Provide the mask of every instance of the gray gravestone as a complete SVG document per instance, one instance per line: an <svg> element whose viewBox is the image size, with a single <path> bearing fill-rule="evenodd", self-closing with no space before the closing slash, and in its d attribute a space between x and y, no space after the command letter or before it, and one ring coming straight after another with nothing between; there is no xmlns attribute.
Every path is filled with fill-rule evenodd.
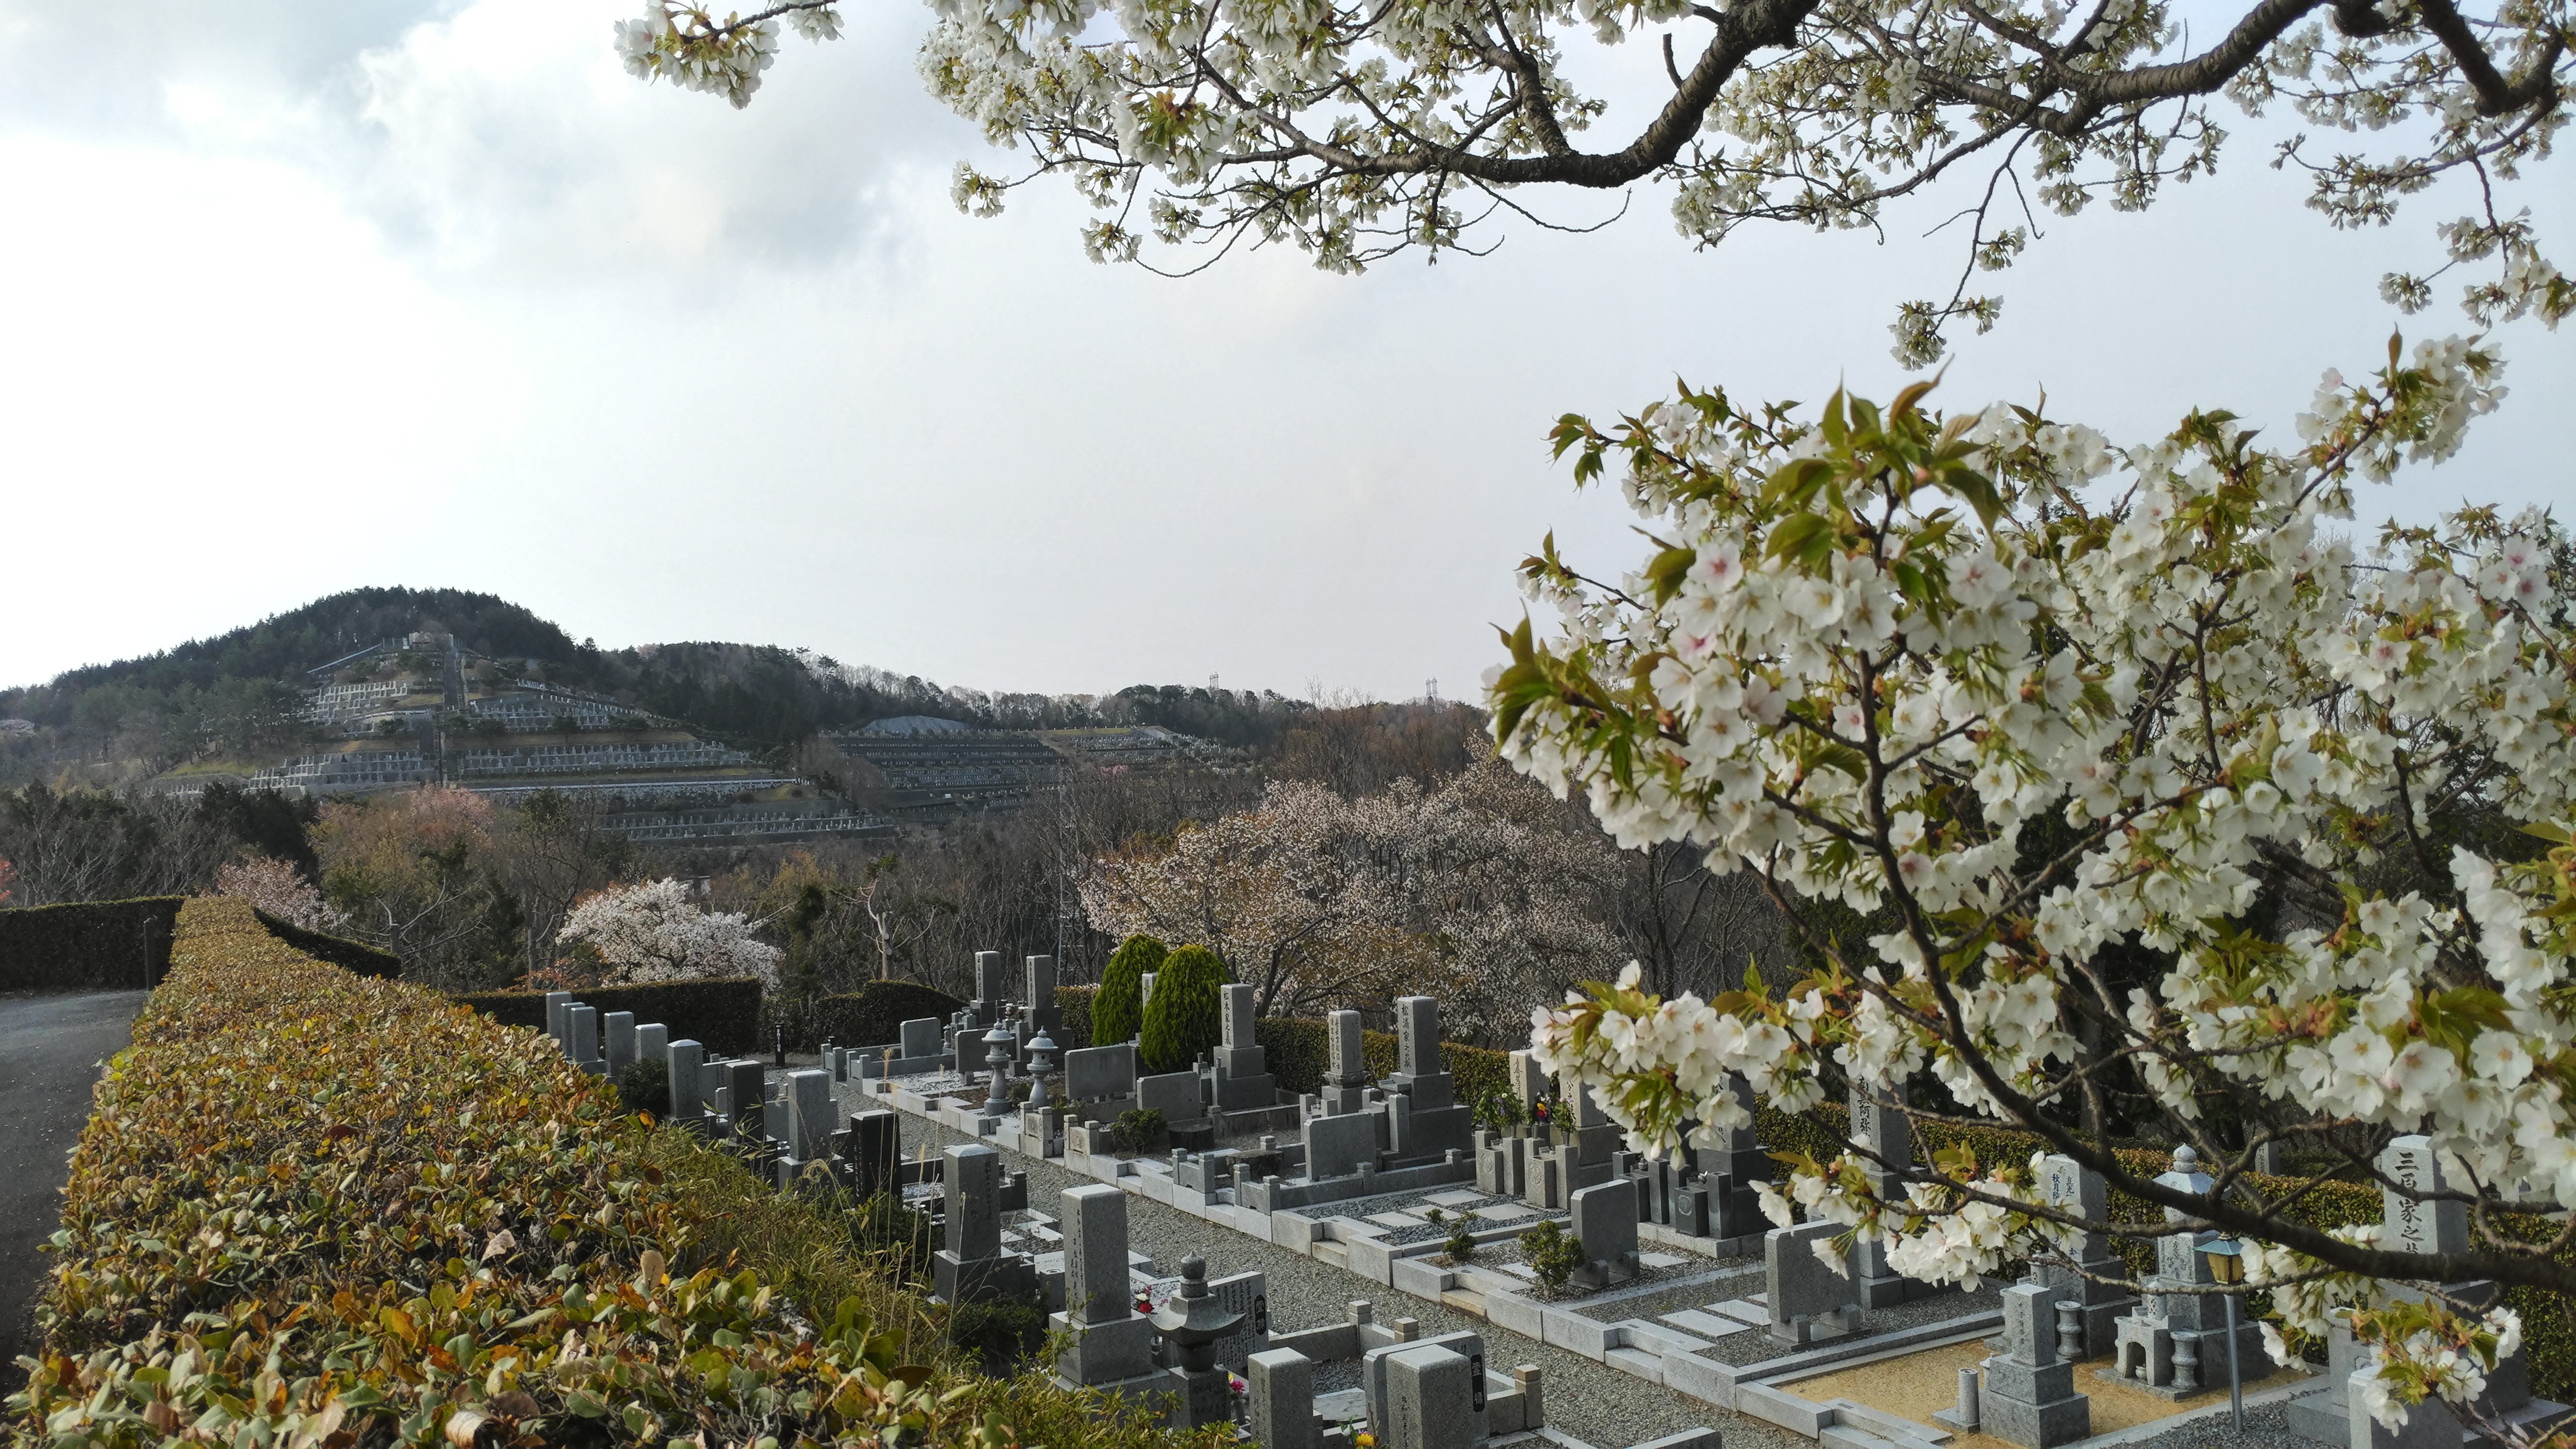
<svg viewBox="0 0 2576 1449"><path fill-rule="evenodd" d="M1339 1114L1357 1112L1363 1104L1369 1079L1364 1057L1364 1040L1360 1013L1347 1009L1327 1013L1328 1066L1322 1081L1321 1094L1327 1113Z"/></svg>
<svg viewBox="0 0 2576 1449"><path fill-rule="evenodd" d="M770 1126L766 1113L766 1071L757 1060L737 1059L721 1064L730 1105L731 1135L756 1143L766 1140Z"/></svg>
<svg viewBox="0 0 2576 1449"><path fill-rule="evenodd" d="M900 1043L900 1057L906 1059L927 1059L943 1055L941 1024L936 1018L919 1018L902 1022L899 1027Z"/></svg>
<svg viewBox="0 0 2576 1449"><path fill-rule="evenodd" d="M1194 1070L1138 1078L1135 1085L1135 1096L1138 1109L1161 1112L1167 1124L1197 1121L1205 1116L1201 1096L1201 1079Z"/></svg>
<svg viewBox="0 0 2576 1449"><path fill-rule="evenodd" d="M975 997L980 1010L987 1010L1010 997L1009 984L1001 953L997 951L978 951L974 958Z"/></svg>
<svg viewBox="0 0 2576 1449"><path fill-rule="evenodd" d="M1072 1050L1064 1054L1063 1092L1068 1100L1078 1102L1112 1101L1134 1096L1137 1087L1136 1048L1131 1042Z"/></svg>
<svg viewBox="0 0 2576 1449"><path fill-rule="evenodd" d="M943 1202L946 1220L942 1247L961 1261L977 1261L995 1256L999 1251L999 1208L1001 1161L996 1150L976 1143L944 1148Z"/></svg>
<svg viewBox="0 0 2576 1449"><path fill-rule="evenodd" d="M1473 1392L1488 1358L1482 1336L1466 1329L1424 1337L1412 1337L1412 1320L1398 1320L1399 1340L1363 1352L1360 1367L1360 1384L1368 1423L1380 1433L1382 1445L1390 1424L1388 1360L1396 1353L1427 1348L1442 1349L1465 1358L1471 1367L1469 1401L1463 1406L1470 1423L1471 1441L1486 1438L1486 1411L1477 1407L1480 1397Z"/></svg>
<svg viewBox="0 0 2576 1449"><path fill-rule="evenodd" d="M817 1069L793 1071L787 1075L790 1155L797 1161L817 1161L829 1158L836 1113L828 1073Z"/></svg>
<svg viewBox="0 0 2576 1449"><path fill-rule="evenodd" d="M1246 1365L1248 1438L1268 1449L1319 1449L1318 1427L1314 1417L1312 1362L1302 1354L1286 1348L1251 1354Z"/></svg>
<svg viewBox="0 0 2576 1449"><path fill-rule="evenodd" d="M703 1046L695 1040L683 1039L668 1043L666 1051L670 1115L674 1120L685 1122L701 1119L705 1112L699 1086L703 1063Z"/></svg>
<svg viewBox="0 0 2576 1449"><path fill-rule="evenodd" d="M853 1191L862 1201L880 1194L900 1195L899 1171L901 1156L899 1115L892 1110L878 1109L851 1115L844 1155L848 1164Z"/></svg>
<svg viewBox="0 0 2576 1449"><path fill-rule="evenodd" d="M1790 1227L1772 1229L1765 1237L1766 1295L1772 1338L1783 1343L1804 1344L1821 1321L1839 1321L1846 1309L1857 1305L1850 1278L1818 1258L1813 1244L1841 1236L1842 1226L1828 1222L1813 1221Z"/></svg>
<svg viewBox="0 0 2576 1449"><path fill-rule="evenodd" d="M1125 1192L1110 1185L1091 1183L1061 1191L1059 1225L1065 1257L1066 1313L1080 1323L1091 1324L1123 1319L1133 1313L1130 1287Z"/></svg>
<svg viewBox="0 0 2576 1449"><path fill-rule="evenodd" d="M595 1073L603 1071L605 1064L599 1052L598 1014L594 1008L577 1002L566 1008L567 1034L566 1055L573 1064L585 1071Z"/></svg>
<svg viewBox="0 0 2576 1449"><path fill-rule="evenodd" d="M2089 1399L2072 1391L2074 1364L2058 1357L2054 1290L2041 1283L2022 1283L2001 1293L2006 1343L2006 1353L1986 1359L1978 1406L1983 1432L2030 1449L2047 1449L2090 1436Z"/></svg>
<svg viewBox="0 0 2576 1449"><path fill-rule="evenodd" d="M1255 989L1247 984L1229 983L1221 989L1222 1040L1214 1059L1215 1104L1226 1110L1253 1110L1276 1105L1277 1091L1275 1077L1267 1071L1265 1051L1255 1042Z"/></svg>
<svg viewBox="0 0 2576 1449"><path fill-rule="evenodd" d="M2098 1233L2085 1232L2069 1260L2040 1261L2036 1266L2039 1280L2053 1291L2055 1301L2078 1303L2086 1358L2108 1356L2116 1350L2116 1320L2138 1303L2119 1283L2129 1275L2126 1264L2112 1255L2107 1238ZM2093 1221L2108 1221L2108 1189L2101 1175L2062 1155L2048 1155L2040 1161L2041 1201Z"/></svg>
<svg viewBox="0 0 2576 1449"><path fill-rule="evenodd" d="M635 1040L634 1059L638 1061L661 1061L667 1065L668 1029L664 1023L643 1023L635 1027Z"/></svg>
<svg viewBox="0 0 2576 1449"><path fill-rule="evenodd" d="M611 1012L604 1016L601 1023L605 1034L604 1054L607 1071L612 1080L621 1078L626 1068L637 1059L636 1023L632 1012Z"/></svg>
<svg viewBox="0 0 2576 1449"><path fill-rule="evenodd" d="M1436 1344L1421 1344L1388 1353L1385 1364L1387 1416L1385 1449L1467 1449L1473 1442L1473 1418L1469 1406L1473 1393L1473 1370L1466 1356Z"/></svg>
<svg viewBox="0 0 2576 1449"><path fill-rule="evenodd" d="M2429 1254L2448 1254L2466 1251L2470 1244L2465 1203L2453 1201L2425 1201L2424 1196L2447 1188L2428 1136L2410 1135L2394 1138L2382 1152L2377 1165L2394 1186L2383 1188L2384 1223L2394 1232L2383 1234L2380 1246L2389 1251Z"/></svg>
<svg viewBox="0 0 2576 1449"><path fill-rule="evenodd" d="M565 1042L566 1028L564 1012L573 999L572 993L565 991L552 991L544 995L548 1035L560 1045Z"/></svg>
<svg viewBox="0 0 2576 1449"><path fill-rule="evenodd" d="M1378 1125L1374 1114L1351 1113L1310 1117L1303 1124L1307 1177L1314 1182L1352 1175L1362 1164L1375 1165L1378 1148Z"/></svg>
<svg viewBox="0 0 2576 1449"><path fill-rule="evenodd" d="M1586 1287L1603 1287L1635 1273L1639 1222L1637 1183L1632 1178L1615 1177L1612 1181L1577 1190L1571 1196L1572 1229L1581 1241L1587 1261L1573 1280Z"/></svg>
<svg viewBox="0 0 2576 1449"><path fill-rule="evenodd" d="M1250 1355L1267 1348L1270 1328L1266 1278L1262 1272L1252 1271L1209 1281L1210 1295L1227 1311L1241 1315L1234 1329L1213 1342L1214 1361L1239 1371L1244 1368Z"/></svg>

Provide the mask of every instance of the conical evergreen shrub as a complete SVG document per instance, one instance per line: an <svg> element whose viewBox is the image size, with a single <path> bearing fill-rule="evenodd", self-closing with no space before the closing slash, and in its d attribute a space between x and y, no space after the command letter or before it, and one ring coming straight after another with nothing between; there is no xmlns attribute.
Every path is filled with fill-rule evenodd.
<svg viewBox="0 0 2576 1449"><path fill-rule="evenodd" d="M1091 1022L1091 1045L1107 1046L1135 1039L1142 1027L1141 977L1146 973L1158 971L1168 952L1163 942L1141 933L1126 939L1104 966L1100 986L1093 1002Z"/></svg>
<svg viewBox="0 0 2576 1449"><path fill-rule="evenodd" d="M1212 1052L1222 1041L1221 987L1230 979L1224 964L1215 953L1201 946L1184 946L1172 951L1157 968L1154 992L1145 1005L1139 1057L1142 1071L1164 1073L1187 1069L1203 1053Z"/></svg>

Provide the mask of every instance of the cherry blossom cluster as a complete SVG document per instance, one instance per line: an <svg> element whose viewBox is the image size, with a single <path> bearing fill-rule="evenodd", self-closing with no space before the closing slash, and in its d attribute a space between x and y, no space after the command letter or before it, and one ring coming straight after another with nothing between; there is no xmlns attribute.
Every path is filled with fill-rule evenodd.
<svg viewBox="0 0 2576 1449"><path fill-rule="evenodd" d="M2568 989L2576 768L2576 553L2553 518L2470 507L2430 528L2388 528L2365 555L2348 538L2356 485L2451 456L2469 422L2502 396L2493 354L2452 339L2400 352L2366 385L2329 375L2293 446L2271 449L2229 414L2196 413L2168 436L2131 448L2011 406L1944 418L1920 409L1921 386L1885 409L1839 394L1814 422L1685 389L1606 432L1572 418L1557 433L1583 481L1623 462L1621 482L1656 551L1615 582L1585 577L1548 546L1523 567L1529 597L1557 615L1552 639L1523 624L1488 685L1505 756L1559 792L1577 791L1625 846L1688 840L1716 870L1755 869L1816 946L1822 967L1789 990L1655 1000L1627 977L1533 1012L1533 1052L1584 1079L1644 1152L1743 1120L1733 1081L1786 1112L1820 1101L1831 1075L1878 1094L1927 1069L1966 1118L2059 1133L2044 1108L2081 1107L2116 1061L2188 1140L2213 1093L2268 1131L2428 1130L2450 1180L2495 1202L2576 1201L2576 1016ZM1831 1161L1799 1161L1773 1201L1884 1240L1902 1272L1940 1282L1988 1274L2063 1236L2021 1168L1954 1160L1880 1201L1865 1142ZM2384 1282L2358 1278L2289 1312L2309 1332L2334 1313L2377 1335L2396 1411L2428 1390L2455 1399L2515 1327L2508 1312L2390 1319ZM2471 811L2558 844L2542 862L2433 843L2438 824ZM2117 946L2171 959L2162 979L2115 989L2103 955ZM1830 901L1883 926L1854 952L1808 920ZM2368 884L2384 852L2403 851L2431 886L2386 893ZM2270 934L2242 925L2266 899L2292 908ZM2311 1273L2273 1250L2274 1274Z"/></svg>
<svg viewBox="0 0 2576 1449"><path fill-rule="evenodd" d="M818 43L838 38L843 22L829 3L790 4L771 8L746 19L737 13L719 21L706 8L649 0L640 19L615 22L615 45L628 72L640 79L667 79L684 89L723 96L736 108L746 107L776 59L782 18L801 38Z"/></svg>
<svg viewBox="0 0 2576 1449"><path fill-rule="evenodd" d="M610 981L641 983L752 976L775 988L781 951L754 938L748 918L740 913L709 912L689 902L683 883L669 878L603 890L582 898L568 915L557 937L559 944L588 946L610 970Z"/></svg>

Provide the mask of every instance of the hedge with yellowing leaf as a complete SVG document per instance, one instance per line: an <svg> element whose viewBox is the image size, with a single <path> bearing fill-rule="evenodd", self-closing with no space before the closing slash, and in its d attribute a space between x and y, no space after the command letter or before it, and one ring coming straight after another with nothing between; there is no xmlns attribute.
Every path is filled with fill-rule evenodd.
<svg viewBox="0 0 2576 1449"><path fill-rule="evenodd" d="M398 1442L462 1444L1013 1444L1011 1424L1091 1423L1100 1406L1024 1379L967 1377L933 1344L930 1365L903 1363L903 1333L881 1331L855 1296L832 1308L792 1304L738 1260L700 1262L698 1224L650 1157L673 1150L670 1135L620 1113L613 1089L570 1069L543 1035L503 1026L418 987L356 976L303 955L262 929L242 902L199 899L181 912L170 975L135 1023L132 1047L110 1064L75 1156L28 1389L8 1401L12 1445L221 1443L352 1449ZM1182 1442L1131 1422L1106 1426L1115 1441Z"/></svg>

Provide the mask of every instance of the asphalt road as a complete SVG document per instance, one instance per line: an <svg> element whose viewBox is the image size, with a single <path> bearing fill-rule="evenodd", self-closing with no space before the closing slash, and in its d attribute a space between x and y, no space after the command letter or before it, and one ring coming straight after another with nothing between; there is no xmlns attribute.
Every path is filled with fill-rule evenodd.
<svg viewBox="0 0 2576 1449"><path fill-rule="evenodd" d="M31 1348L33 1302L52 1257L37 1250L60 1226L59 1194L68 1173L67 1157L90 1113L92 1090L107 1059L128 1044L131 1023L149 992L0 996L0 1102L8 1105L0 1117L0 1394L14 1391L25 1381L14 1360Z"/></svg>

